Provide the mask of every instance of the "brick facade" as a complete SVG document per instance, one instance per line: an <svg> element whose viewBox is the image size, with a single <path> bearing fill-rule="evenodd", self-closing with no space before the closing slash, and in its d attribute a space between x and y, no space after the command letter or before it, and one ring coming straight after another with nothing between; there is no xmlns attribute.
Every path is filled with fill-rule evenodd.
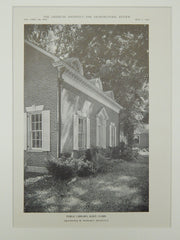
<svg viewBox="0 0 180 240"><path fill-rule="evenodd" d="M44 106L44 110L50 110L50 152L40 152L26 151L24 152L25 164L29 166L37 166L41 167L46 165L46 161L51 155L57 158L57 142L58 136L57 129L57 93L58 89L57 72L57 68L53 66L53 59L27 44L25 44L24 67L24 111L26 111L26 107L42 105ZM62 114L61 131L61 152L72 152L73 148L73 116L77 111L81 111L85 101L91 102L91 106L89 114L90 124L90 147L96 147L96 116L104 106L108 116L106 124L106 146L109 146L109 126L111 122L115 123L117 144L119 141L119 114L110 108L87 95L83 92L78 90L65 81L62 84L62 95L61 110ZM71 77L65 72L63 75L63 79Z"/></svg>
<svg viewBox="0 0 180 240"><path fill-rule="evenodd" d="M52 65L52 59L44 55L26 44L25 43L24 56L24 108L29 107L33 105L44 105L44 110L50 110L50 126L51 130L50 137L50 144L51 154L56 157L57 155L57 133L56 129L57 109L57 71ZM25 159L27 165L32 165L41 166L45 165L45 160L48 156L48 152L31 152L25 151Z"/></svg>

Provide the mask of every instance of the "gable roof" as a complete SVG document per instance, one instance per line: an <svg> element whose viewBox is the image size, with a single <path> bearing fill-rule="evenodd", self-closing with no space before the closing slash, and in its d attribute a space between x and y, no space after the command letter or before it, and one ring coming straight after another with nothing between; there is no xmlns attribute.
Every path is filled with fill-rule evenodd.
<svg viewBox="0 0 180 240"><path fill-rule="evenodd" d="M48 52L36 45L26 40L25 39L25 43L32 47L43 54L52 59L54 62L52 65L55 67L65 67L66 71L70 73L74 78L75 79L73 80L77 82L70 81L68 83L79 90L83 92L82 89L85 89L89 96L100 102L118 113L123 107L120 105L113 99L106 94L104 93L102 89L95 86L82 75L83 72L80 66L81 65L82 66L77 58L64 59L60 58L59 58ZM72 66L75 61L77 66L78 64L79 71L75 69L76 68ZM102 86L102 85L101 81L96 79L96 82L100 85L98 86Z"/></svg>

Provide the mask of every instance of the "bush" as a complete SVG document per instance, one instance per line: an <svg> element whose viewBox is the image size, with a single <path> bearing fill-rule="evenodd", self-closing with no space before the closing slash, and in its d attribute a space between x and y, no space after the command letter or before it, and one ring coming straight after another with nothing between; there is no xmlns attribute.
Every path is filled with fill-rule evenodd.
<svg viewBox="0 0 180 240"><path fill-rule="evenodd" d="M89 161L95 162L97 157L97 155L100 150L98 147L94 147L90 149L88 149L86 150L85 155L85 159Z"/></svg>
<svg viewBox="0 0 180 240"><path fill-rule="evenodd" d="M71 178L76 175L83 177L88 176L94 173L94 167L93 163L89 161L84 159L84 156L78 159L70 158L72 157L66 158L64 156L58 159L52 158L52 159L48 161L48 165L47 167L49 171L49 173L53 175L55 178L59 178L62 180L66 180Z"/></svg>
<svg viewBox="0 0 180 240"><path fill-rule="evenodd" d="M104 173L108 172L110 161L108 160L107 159L103 154L99 153L97 155L96 161L94 163L94 168L96 173Z"/></svg>
<svg viewBox="0 0 180 240"><path fill-rule="evenodd" d="M71 178L75 176L76 175L81 177L85 177L96 173L104 173L109 171L109 168L111 164L110 159L115 159L120 158L120 148L118 147L110 147L106 149L99 148L95 148L89 149L85 151L81 152L81 154L76 153L76 158L70 157L70 154L64 154L58 159L52 157L48 162L47 168L48 168L50 175L51 173L54 177L59 178L62 180L66 180ZM128 154L126 154L126 157L129 158Z"/></svg>
<svg viewBox="0 0 180 240"><path fill-rule="evenodd" d="M85 159L89 160L87 161L92 161L92 157L93 159L92 153L90 149L87 149L85 153Z"/></svg>
<svg viewBox="0 0 180 240"><path fill-rule="evenodd" d="M100 156L104 158L104 160L107 159L119 159L121 156L121 150L119 146L115 146L117 147L108 147L105 149L97 147L90 149L88 149L85 153L85 159L86 159L95 163L98 161L98 156Z"/></svg>
<svg viewBox="0 0 180 240"><path fill-rule="evenodd" d="M137 159L139 154L138 155L138 150L135 149L134 151L131 147L127 147L127 149L126 147L123 153L122 158L125 160L131 161L132 160L136 160Z"/></svg>
<svg viewBox="0 0 180 240"><path fill-rule="evenodd" d="M120 158L120 148L118 147L113 147L111 150L111 157L112 159L116 159Z"/></svg>
<svg viewBox="0 0 180 240"><path fill-rule="evenodd" d="M47 167L49 171L49 173L53 175L56 178L61 178L59 179L64 180L72 178L75 174L75 169L73 163L71 163L68 159L62 158L58 158L60 159L50 159L52 160L48 161L48 165Z"/></svg>
<svg viewBox="0 0 180 240"><path fill-rule="evenodd" d="M71 153L67 152L68 153L63 153L62 156L63 159L70 158L71 157Z"/></svg>
<svg viewBox="0 0 180 240"><path fill-rule="evenodd" d="M95 173L95 171L94 164L91 162L87 160L83 160L79 161L77 170L76 171L78 176L83 177L85 177Z"/></svg>

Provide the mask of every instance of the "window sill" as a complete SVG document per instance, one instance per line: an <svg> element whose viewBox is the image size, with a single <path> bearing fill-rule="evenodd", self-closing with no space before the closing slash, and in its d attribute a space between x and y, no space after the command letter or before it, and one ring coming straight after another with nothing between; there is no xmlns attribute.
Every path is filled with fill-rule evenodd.
<svg viewBox="0 0 180 240"><path fill-rule="evenodd" d="M25 151L30 152L45 152L41 149L28 149Z"/></svg>

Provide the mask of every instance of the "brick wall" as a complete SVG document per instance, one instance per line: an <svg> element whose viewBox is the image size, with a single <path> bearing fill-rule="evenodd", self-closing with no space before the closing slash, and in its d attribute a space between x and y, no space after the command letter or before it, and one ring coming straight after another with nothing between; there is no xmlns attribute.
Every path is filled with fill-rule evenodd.
<svg viewBox="0 0 180 240"><path fill-rule="evenodd" d="M51 131L50 142L50 153L55 156L57 156L57 134L56 130L57 108L57 74L56 70L52 65L53 60L26 44L25 43L24 56L24 107L29 107L33 105L44 105L44 110L50 110L50 127ZM26 164L31 165L41 166L45 165L44 159L48 157L49 152L29 152L25 151L25 160Z"/></svg>
<svg viewBox="0 0 180 240"><path fill-rule="evenodd" d="M52 65L53 60L26 44L25 43L24 68L24 107L29 107L33 105L44 105L44 110L50 110L50 152L31 152L25 151L25 161L27 165L36 166L45 166L46 164L45 159L49 159L49 153L56 157L57 155L57 128L56 130L57 122L57 71ZM86 100L92 103L89 114L90 118L90 146L95 148L96 144L96 116L103 107L105 108L109 117L107 121L106 138L106 143L109 147L109 128L110 122L114 122L117 128L117 145L119 140L119 115L115 112L109 108L93 99L85 94L77 90L71 86L64 82L62 92L62 123L61 127L62 143L61 148L62 152L71 152L73 149L73 115L79 110L80 112Z"/></svg>

